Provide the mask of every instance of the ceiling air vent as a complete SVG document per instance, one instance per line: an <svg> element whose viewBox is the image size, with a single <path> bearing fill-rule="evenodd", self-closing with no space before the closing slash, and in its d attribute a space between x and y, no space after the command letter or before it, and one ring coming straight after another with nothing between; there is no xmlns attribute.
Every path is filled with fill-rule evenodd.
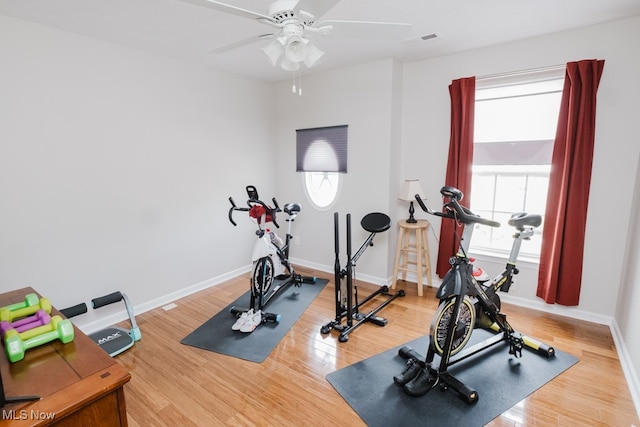
<svg viewBox="0 0 640 427"><path fill-rule="evenodd" d="M428 34L407 39L403 42L406 44L413 44L424 41L435 39L441 37L440 34L436 33L430 33L432 34Z"/></svg>

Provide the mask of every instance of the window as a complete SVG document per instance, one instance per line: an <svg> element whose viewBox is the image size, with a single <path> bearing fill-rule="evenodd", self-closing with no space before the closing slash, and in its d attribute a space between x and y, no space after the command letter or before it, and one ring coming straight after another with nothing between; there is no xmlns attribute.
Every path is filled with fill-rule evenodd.
<svg viewBox="0 0 640 427"><path fill-rule="evenodd" d="M340 187L340 173L347 173L347 125L296 130L297 138L296 171L303 172L303 183L307 197L316 208L323 210L329 209L337 199Z"/></svg>
<svg viewBox="0 0 640 427"><path fill-rule="evenodd" d="M476 214L501 222L500 228L478 227L470 245L472 251L505 254L511 250L513 229L506 224L512 213L519 212L537 213L544 216L551 159L563 85L564 69L561 68L537 74L528 74L483 80L478 78L476 88L474 144L474 158L470 207ZM532 241L522 246L521 254L537 259L540 254L542 227L538 227Z"/></svg>

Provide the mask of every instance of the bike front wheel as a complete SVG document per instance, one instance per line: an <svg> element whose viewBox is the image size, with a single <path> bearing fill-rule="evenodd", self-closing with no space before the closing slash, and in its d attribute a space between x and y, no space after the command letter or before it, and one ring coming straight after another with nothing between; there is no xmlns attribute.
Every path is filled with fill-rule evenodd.
<svg viewBox="0 0 640 427"><path fill-rule="evenodd" d="M450 356L455 354L462 350L469 340L476 321L476 316L474 304L469 297L465 296L462 301L457 319L453 318L455 314L454 311L457 297L452 297L441 302L438 307L430 328L430 338L432 346L439 355L442 355L447 345L447 336L451 322L456 322L453 332L453 339L449 353Z"/></svg>
<svg viewBox="0 0 640 427"><path fill-rule="evenodd" d="M266 256L259 259L255 262L251 281L253 295L261 297L269 291L274 279L274 265L271 257Z"/></svg>

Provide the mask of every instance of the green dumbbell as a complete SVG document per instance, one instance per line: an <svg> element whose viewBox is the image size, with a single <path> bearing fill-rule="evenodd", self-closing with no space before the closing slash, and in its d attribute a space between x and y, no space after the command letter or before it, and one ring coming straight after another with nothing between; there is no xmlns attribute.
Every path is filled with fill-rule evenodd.
<svg viewBox="0 0 640 427"><path fill-rule="evenodd" d="M6 309L12 311L22 308L35 305L38 304L39 300L38 296L34 293L30 293L25 296L25 300L22 302L16 303L0 308L0 310L4 310Z"/></svg>
<svg viewBox="0 0 640 427"><path fill-rule="evenodd" d="M37 295L33 294L29 294L25 297L25 301L7 306L0 309L0 321L12 322L16 319L33 315L39 310L44 310L48 315L51 311L51 302L46 298L42 298L38 299Z"/></svg>
<svg viewBox="0 0 640 427"><path fill-rule="evenodd" d="M67 319L63 319L57 315L52 317L50 323L19 334L15 329L8 330L5 335L5 348L8 358L12 363L22 360L27 350L58 339L65 344L74 340L74 331L72 323Z"/></svg>

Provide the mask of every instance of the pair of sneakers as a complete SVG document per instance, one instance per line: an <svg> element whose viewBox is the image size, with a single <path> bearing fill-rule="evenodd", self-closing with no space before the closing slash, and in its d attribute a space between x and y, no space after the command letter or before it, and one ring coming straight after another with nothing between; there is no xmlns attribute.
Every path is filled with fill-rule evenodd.
<svg viewBox="0 0 640 427"><path fill-rule="evenodd" d="M260 323L262 323L262 314L261 310L255 311L252 308L247 311L242 313L232 327L232 330L237 330L241 332L248 333L253 332Z"/></svg>

